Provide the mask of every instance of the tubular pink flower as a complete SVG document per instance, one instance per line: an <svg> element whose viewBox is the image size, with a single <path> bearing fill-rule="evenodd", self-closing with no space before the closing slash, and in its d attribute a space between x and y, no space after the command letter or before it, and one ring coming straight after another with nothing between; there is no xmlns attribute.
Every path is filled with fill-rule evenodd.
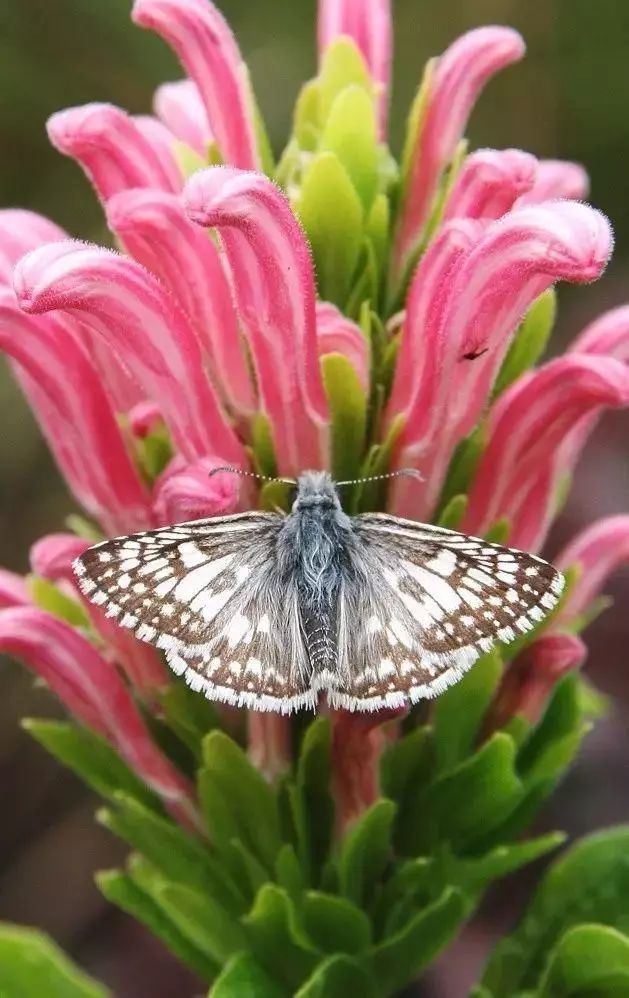
<svg viewBox="0 0 629 998"><path fill-rule="evenodd" d="M539 203L550 199L561 198L580 200L584 199L589 191L589 178L587 172L580 164L566 161L548 159L539 161L536 180L529 191L523 194L519 201L520 205Z"/></svg>
<svg viewBox="0 0 629 998"><path fill-rule="evenodd" d="M608 220L602 214L585 205L567 200L515 209L487 226L483 236L460 260L446 287L440 285L439 311L433 323L422 334L420 326L407 317L409 335L422 335L424 342L414 347L415 356L432 356L421 370L414 405L408 408L404 430L398 442L395 467L409 465L431 469L425 483L409 479L396 481L394 492L396 513L424 518L433 510L455 444L473 429L481 415L493 383L517 325L534 299L558 279L584 283L600 276L612 250L612 235ZM394 415L395 391L388 412L389 420ZM431 414L430 426L426 428L426 412Z"/></svg>
<svg viewBox="0 0 629 998"><path fill-rule="evenodd" d="M52 114L47 125L50 141L61 153L77 160L94 186L101 200L105 200L118 191L133 187L153 187L177 192L181 187L182 177L172 154L166 154L161 142L158 147L149 139L141 125L121 109L109 104L92 103Z"/></svg>
<svg viewBox="0 0 629 998"><path fill-rule="evenodd" d="M215 137L224 161L245 169L259 169L261 165L256 139L255 111L248 81L248 73L233 35L223 16L209 0L135 0L132 16L136 24L155 31L175 50L187 74L196 84L204 104L212 133Z"/></svg>
<svg viewBox="0 0 629 998"><path fill-rule="evenodd" d="M155 113L179 141L183 142L192 148L201 156L207 156L208 149L213 139L206 112L197 85L191 80L184 79L179 81L163 84L155 91L153 105Z"/></svg>
<svg viewBox="0 0 629 998"><path fill-rule="evenodd" d="M383 139L386 134L391 68L392 30L391 4L388 0L319 0L318 15L318 39L319 61L321 62L327 48L339 35L349 36L363 55L373 81L378 110L379 138Z"/></svg>
<svg viewBox="0 0 629 998"><path fill-rule="evenodd" d="M471 154L465 159L447 202L443 221L458 217L476 219L495 219L506 213L523 193L531 189L535 182L538 162L534 156L516 149L499 150L483 149Z"/></svg>
<svg viewBox="0 0 629 998"><path fill-rule="evenodd" d="M32 570L35 574L54 582L60 581L69 582L76 589L76 580L71 567L73 561L90 547L92 542L73 534L65 533L53 533L40 538L30 549L30 562Z"/></svg>
<svg viewBox="0 0 629 998"><path fill-rule="evenodd" d="M238 478L234 474L226 473L209 474L215 469L222 466L223 462L219 458L206 457L192 464L187 464L176 458L157 481L155 489L154 506L159 523L168 524L226 514L235 510L238 497Z"/></svg>
<svg viewBox="0 0 629 998"><path fill-rule="evenodd" d="M537 723L541 717L554 686L566 673L580 667L587 655L587 648L578 636L562 633L545 633L521 653L516 660L507 670L487 718L484 731L485 737L503 727L515 716L521 716L532 725Z"/></svg>
<svg viewBox="0 0 629 998"><path fill-rule="evenodd" d="M369 388L370 365L369 348L365 337L358 325L343 315L333 304L319 301L316 305L316 323L318 346L320 355L324 356L331 353L341 354L349 360L359 379L363 389L367 392Z"/></svg>
<svg viewBox="0 0 629 998"><path fill-rule="evenodd" d="M108 224L134 258L157 276L173 295L191 320L206 356L213 382L226 404L238 415L248 417L255 410L255 397L242 346L233 296L217 249L206 233L186 217L179 199L169 193L153 190L132 190L118 193L106 205Z"/></svg>
<svg viewBox="0 0 629 998"><path fill-rule="evenodd" d="M469 533L481 535L500 519L506 517L511 525L510 541L514 546L534 551L545 535L552 513L553 494L561 476L572 469L577 453L570 440L575 433L582 445L584 420L589 430L593 426L592 417L606 407L629 406L629 370L615 359L572 354L550 362L512 385L497 402L490 414L487 443L472 486L462 528Z"/></svg>
<svg viewBox="0 0 629 998"><path fill-rule="evenodd" d="M629 305L624 305L606 312L591 323L586 328L573 343L570 348L570 353L606 355L614 357L629 364Z"/></svg>
<svg viewBox="0 0 629 998"><path fill-rule="evenodd" d="M66 233L58 226L46 218L31 211L15 209L0 210L0 281L10 285L14 266L18 259L27 252L42 244L67 238Z"/></svg>
<svg viewBox="0 0 629 998"><path fill-rule="evenodd" d="M145 527L151 524L149 498L127 451L117 422L97 371L79 341L57 316L25 316L18 307L13 291L0 290L0 349L8 354L20 368L19 379L33 407L53 453L72 490L82 505L108 529L121 531Z"/></svg>
<svg viewBox="0 0 629 998"><path fill-rule="evenodd" d="M65 705L80 721L108 738L135 772L160 796L171 810L190 819L193 815L192 789L153 743L129 692L116 670L86 639L66 623L41 610L31 607L16 607L0 611L0 650L22 660L53 689Z"/></svg>
<svg viewBox="0 0 629 998"><path fill-rule="evenodd" d="M211 453L218 453L227 461L245 463L244 449L226 421L203 371L200 347L190 322L158 281L140 265L113 252L84 244L69 241L43 247L24 258L16 268L15 286L21 308L26 312L36 314L58 309L81 318L85 325L104 338L123 361L149 397L159 401L163 416L181 453L190 460Z"/></svg>
<svg viewBox="0 0 629 998"><path fill-rule="evenodd" d="M22 576L8 570L0 568L0 610L13 606L28 605L31 601L26 584Z"/></svg>
<svg viewBox="0 0 629 998"><path fill-rule="evenodd" d="M271 424L279 470L283 474L295 474L305 467L322 468L327 464L328 412L319 369L315 319L315 289L312 263L304 235L283 194L264 176L231 168L217 167L196 173L187 184L183 195L187 216L200 225L217 227L231 269L238 310L251 346L263 412Z"/></svg>
<svg viewBox="0 0 629 998"><path fill-rule="evenodd" d="M450 161L463 134L470 112L482 89L491 77L501 69L520 59L525 51L523 40L517 32L503 27L485 27L468 32L455 41L438 60L433 78L429 85L426 108L408 153L408 170L393 251L393 273L400 279L419 244L431 211L441 175Z"/></svg>
<svg viewBox="0 0 629 998"><path fill-rule="evenodd" d="M606 580L620 565L629 561L629 515L618 515L602 519L593 524L580 533L567 545L554 560L557 567L566 570L577 566L578 576L558 614L554 623L559 624L570 620L585 611L601 591Z"/></svg>

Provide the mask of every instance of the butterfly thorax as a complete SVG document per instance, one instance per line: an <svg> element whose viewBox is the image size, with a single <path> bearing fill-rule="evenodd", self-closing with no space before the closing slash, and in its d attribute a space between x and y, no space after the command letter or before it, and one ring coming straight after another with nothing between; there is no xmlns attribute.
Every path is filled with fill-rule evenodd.
<svg viewBox="0 0 629 998"><path fill-rule="evenodd" d="M287 518L279 543L286 572L296 573L298 587L301 624L312 669L318 672L337 667L337 609L341 581L347 569L353 537L351 520L342 510L335 487L329 475L323 472L308 472L300 477L291 516Z"/></svg>

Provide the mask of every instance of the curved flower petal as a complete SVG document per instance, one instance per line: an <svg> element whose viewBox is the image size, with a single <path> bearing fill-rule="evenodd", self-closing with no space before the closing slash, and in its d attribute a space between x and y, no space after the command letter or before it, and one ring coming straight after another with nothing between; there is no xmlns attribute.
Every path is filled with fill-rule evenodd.
<svg viewBox="0 0 629 998"><path fill-rule="evenodd" d="M46 682L79 720L108 738L135 772L157 793L172 810L193 817L192 789L153 743L131 696L113 664L109 662L80 634L64 622L41 610L31 607L17 607L0 611L0 650L21 659Z"/></svg>
<svg viewBox="0 0 629 998"><path fill-rule="evenodd" d="M441 352L432 367L436 388L431 395L416 395L423 408L410 411L398 449L396 468L420 459L431 472L425 483L411 479L397 480L395 488L400 504L395 510L403 515L426 516L433 510L454 445L473 429L481 415L514 331L530 304L557 279L584 283L601 275L612 249L612 233L606 217L588 206L568 200L515 209L488 225L483 236L462 259L440 302L441 313L436 321L442 333L436 337ZM427 435L421 413L427 411L426 397L431 399L432 424Z"/></svg>
<svg viewBox="0 0 629 998"><path fill-rule="evenodd" d="M89 548L92 542L88 540L69 533L53 533L42 537L31 546L30 553L30 562L32 570L35 574L54 582L61 580L75 584L75 578L72 569L72 562Z"/></svg>
<svg viewBox="0 0 629 998"><path fill-rule="evenodd" d="M553 493L561 476L572 468L579 453L570 444L573 433L583 443L583 420L591 429L592 417L606 407L629 406L629 370L615 359L572 354L550 362L512 385L497 402L490 414L487 445L480 462L469 496L469 502L462 528L469 533L481 535L499 520L506 517L511 524L510 542L517 547L535 551L543 538L552 515Z"/></svg>
<svg viewBox="0 0 629 998"><path fill-rule="evenodd" d="M105 200L118 191L132 187L153 187L164 190L177 191L181 188L182 178L172 152L165 150L162 141L157 145L147 137L145 129L123 110L110 104L92 103L58 112L51 116L47 125L50 141L60 152L77 160L92 183L101 199Z"/></svg>
<svg viewBox="0 0 629 998"><path fill-rule="evenodd" d="M369 391L369 377L370 367L369 348L366 338L358 325L346 317L331 303L318 301L316 305L316 324L319 352L321 356L332 353L339 353L346 357L350 362L356 373L365 392Z"/></svg>
<svg viewBox="0 0 629 998"><path fill-rule="evenodd" d="M31 403L58 464L72 490L82 505L108 529L117 531L139 529L152 523L148 494L128 453L117 422L97 371L76 337L54 316L28 316L21 312L11 291L3 289L0 293L0 349L13 358L20 370L19 379Z"/></svg>
<svg viewBox="0 0 629 998"><path fill-rule="evenodd" d="M586 328L573 343L570 348L570 353L606 355L614 357L629 364L629 305L624 305L606 312L591 323Z"/></svg>
<svg viewBox="0 0 629 998"><path fill-rule="evenodd" d="M305 467L325 467L328 459L328 412L319 369L315 319L315 289L312 263L304 235L283 194L264 176L230 168L218 167L198 172L192 177L184 190L184 203L188 216L200 225L217 227L230 265L239 314L250 342L263 411L271 424L279 470L283 474L295 474Z"/></svg>
<svg viewBox="0 0 629 998"><path fill-rule="evenodd" d="M539 203L550 199L561 198L577 200L583 200L589 193L589 178L587 172L580 164L566 161L548 159L539 161L535 182L528 192L522 195L519 201L520 205Z"/></svg>
<svg viewBox="0 0 629 998"><path fill-rule="evenodd" d="M8 570L0 568L0 609L14 606L27 605L31 602L27 586L22 576Z"/></svg>
<svg viewBox="0 0 629 998"><path fill-rule="evenodd" d="M414 251L419 244L436 195L441 174L452 158L465 129L470 112L482 89L491 77L501 69L520 59L524 53L524 43L518 32L502 27L485 27L468 32L453 43L439 59L427 95L427 103L417 131L411 138L412 146L406 150L407 174L393 252L393 273L399 277L403 274Z"/></svg>
<svg viewBox="0 0 629 998"><path fill-rule="evenodd" d="M318 45L320 62L329 45L340 35L350 36L363 55L373 81L378 107L379 139L383 138L386 133L391 67L392 39L391 0L319 0L318 15Z"/></svg>
<svg viewBox="0 0 629 998"><path fill-rule="evenodd" d="M179 81L162 84L155 92L153 104L156 115L166 125L176 138L190 146L201 156L207 156L208 149L213 139L206 112L197 86L192 80L184 79Z"/></svg>
<svg viewBox="0 0 629 998"><path fill-rule="evenodd" d="M554 560L556 566L564 570L576 566L580 572L559 612L554 623L568 621L582 613L600 593L607 578L621 565L629 561L629 515L618 515L602 519L588 527L574 538L560 553Z"/></svg>
<svg viewBox="0 0 629 998"><path fill-rule="evenodd" d="M209 0L135 0L132 16L135 23L158 33L176 52L188 76L196 83L206 109L211 129L224 160L245 169L259 169L261 164L256 142L255 113L248 80L247 70L233 35L221 13Z"/></svg>
<svg viewBox="0 0 629 998"><path fill-rule="evenodd" d="M444 214L444 221L453 218L496 219L507 212L521 195L532 188L535 183L538 163L534 156L517 149L498 150L484 149L470 154L464 161L447 202Z"/></svg>
<svg viewBox="0 0 629 998"><path fill-rule="evenodd" d="M54 223L34 212L16 209L5 209L0 211L0 281L11 284L13 269L17 260L27 252L42 244L67 238L66 233Z"/></svg>
<svg viewBox="0 0 629 998"><path fill-rule="evenodd" d="M131 408L127 414L131 431L135 437L142 439L149 435L160 423L163 423L161 411L157 403L150 401L145 401L138 404Z"/></svg>
<svg viewBox="0 0 629 998"><path fill-rule="evenodd" d="M485 735L505 726L514 716L521 716L533 725L539 721L555 685L566 673L580 667L587 655L587 647L578 636L563 633L553 634L548 633L542 635L530 646L524 650L507 670L490 711L485 727Z"/></svg>
<svg viewBox="0 0 629 998"><path fill-rule="evenodd" d="M42 247L25 257L16 268L15 285L20 305L24 311L35 314L60 309L79 316L85 325L104 338L121 358L149 397L159 401L163 416L181 453L191 460L209 453L218 453L228 461L245 463L244 449L223 416L213 391L203 372L200 347L190 323L158 281L140 265L113 252L84 244L65 242Z"/></svg>
<svg viewBox="0 0 629 998"><path fill-rule="evenodd" d="M186 217L179 199L169 193L153 190L131 190L122 192L110 199L106 207L108 224L134 258L154 273L171 292L192 321L199 340L206 354L213 383L221 393L224 403L240 415L250 416L255 407L254 393L242 346L233 296L217 249L206 233Z"/></svg>
<svg viewBox="0 0 629 998"><path fill-rule="evenodd" d="M155 487L154 506L159 523L170 524L230 513L235 510L238 498L238 478L234 474L223 472L210 476L210 472L224 464L219 458L206 457L190 465L175 459L158 480Z"/></svg>

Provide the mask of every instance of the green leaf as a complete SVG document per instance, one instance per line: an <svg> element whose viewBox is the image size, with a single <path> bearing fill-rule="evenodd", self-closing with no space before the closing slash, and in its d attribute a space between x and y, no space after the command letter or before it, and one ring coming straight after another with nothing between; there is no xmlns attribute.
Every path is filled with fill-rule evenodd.
<svg viewBox="0 0 629 998"><path fill-rule="evenodd" d="M518 753L517 767L522 776L528 781L544 778L553 778L563 770L564 763L557 760L554 753L558 744L568 738L581 735L583 726L579 697L578 677L574 674L568 674L556 684L540 723L531 732Z"/></svg>
<svg viewBox="0 0 629 998"><path fill-rule="evenodd" d="M625 998L629 993L629 938L613 929L603 925L581 925L566 932L552 954L537 992L538 998L611 998Z"/></svg>
<svg viewBox="0 0 629 998"><path fill-rule="evenodd" d="M260 889L250 913L244 917L243 922L254 956L279 980L293 988L300 984L313 970L318 960L317 951L299 923L294 905L287 893L275 885L268 884Z"/></svg>
<svg viewBox="0 0 629 998"><path fill-rule="evenodd" d="M555 322L557 304L555 291L551 288L540 295L530 307L513 339L502 365L494 387L494 398L498 395L530 368L534 366L544 353Z"/></svg>
<svg viewBox="0 0 629 998"><path fill-rule="evenodd" d="M315 155L305 173L300 194L295 206L310 242L315 265L319 296L344 308L361 250L363 229L363 213L360 200L345 169L337 157L329 152L323 152Z"/></svg>
<svg viewBox="0 0 629 998"><path fill-rule="evenodd" d="M230 959L215 982L208 998L260 998L289 998L289 992L272 978L250 953L239 953Z"/></svg>
<svg viewBox="0 0 629 998"><path fill-rule="evenodd" d="M219 716L216 704L192 690L185 682L172 682L160 694L160 702L166 722L199 761L201 754L201 741L208 732L219 725Z"/></svg>
<svg viewBox="0 0 629 998"><path fill-rule="evenodd" d="M517 931L498 945L488 965L483 982L497 998L507 998L519 989L533 987L540 976L548 956L557 941L565 931L582 922L599 922L626 933L629 929L629 826L620 826L588 837L580 841L558 859L545 875Z"/></svg>
<svg viewBox="0 0 629 998"><path fill-rule="evenodd" d="M78 536L95 543L104 540L103 532L93 523L86 518L78 514L68 514L64 522L69 530Z"/></svg>
<svg viewBox="0 0 629 998"><path fill-rule="evenodd" d="M374 918L374 923L378 937L388 936L400 930L418 909L434 898L433 894L435 862L432 858L420 857L414 859L398 861L384 885L377 903Z"/></svg>
<svg viewBox="0 0 629 998"><path fill-rule="evenodd" d="M240 839L268 871L272 870L275 858L281 846L278 810L274 793L263 777L249 761L241 748L223 732L216 730L207 735L203 743L203 767L200 773L200 792L203 809L211 839L218 850L225 852L231 839Z"/></svg>
<svg viewBox="0 0 629 998"><path fill-rule="evenodd" d="M460 682L450 687L436 701L434 719L436 762L438 770L443 771L456 765L470 754L480 732L483 719L496 691L503 669L499 651L494 649L479 660Z"/></svg>
<svg viewBox="0 0 629 998"><path fill-rule="evenodd" d="M385 193L378 193L374 200L366 220L366 234L371 243L379 271L383 272L388 257L390 222L390 202Z"/></svg>
<svg viewBox="0 0 629 998"><path fill-rule="evenodd" d="M316 947L325 953L339 953L358 954L367 949L371 940L371 928L369 918L361 909L347 899L316 891L310 891L304 896L301 907L301 913L305 930Z"/></svg>
<svg viewBox="0 0 629 998"><path fill-rule="evenodd" d="M511 530L511 522L506 518L502 518L490 527L483 535L488 542L492 543L505 545L508 541ZM530 642L530 634L526 639Z"/></svg>
<svg viewBox="0 0 629 998"><path fill-rule="evenodd" d="M143 476L148 483L152 484L172 459L174 452L171 438L166 425L161 422L142 438L134 438L133 443L136 459Z"/></svg>
<svg viewBox="0 0 629 998"><path fill-rule="evenodd" d="M97 872L96 881L104 897L147 927L173 954L205 981L211 981L217 972L217 963L210 959L187 938L179 930L165 913L155 902L129 875L117 870Z"/></svg>
<svg viewBox="0 0 629 998"><path fill-rule="evenodd" d="M380 799L364 812L352 827L343 841L338 863L341 893L359 905L364 906L369 903L371 894L389 860L392 849L392 828L397 808L392 800Z"/></svg>
<svg viewBox="0 0 629 998"><path fill-rule="evenodd" d="M72 998L105 998L110 994L109 990L79 970L53 942L37 930L2 923L0 927L0 994L5 998Z"/></svg>
<svg viewBox="0 0 629 998"><path fill-rule="evenodd" d="M332 353L322 357L320 362L324 385L330 407L331 423L332 473L336 479L357 477L360 466L360 462L364 447L366 424L366 397L360 381L350 361L344 356L338 353Z"/></svg>
<svg viewBox="0 0 629 998"><path fill-rule="evenodd" d="M507 876L522 867L534 861L563 844L566 837L564 833L554 832L527 841L498 846L489 852L477 858L469 859L452 858L448 865L447 875L448 880L468 893L473 894L485 888L493 881Z"/></svg>
<svg viewBox="0 0 629 998"><path fill-rule="evenodd" d="M95 733L67 722L26 719L21 724L35 739L64 765L71 770L99 794L107 798L115 799L118 792L122 791L161 813L161 807L154 795L107 743Z"/></svg>
<svg viewBox="0 0 629 998"><path fill-rule="evenodd" d="M192 174L208 165L207 161L194 149L186 143L176 139L172 144L172 151L183 178L187 180Z"/></svg>
<svg viewBox="0 0 629 998"><path fill-rule="evenodd" d="M188 885L203 891L233 914L241 914L246 908L246 900L231 880L224 868L202 843L185 832L170 820L159 816L144 807L132 798L119 794L116 798L118 807L115 811L103 809L98 813L99 821L141 853L169 880Z"/></svg>
<svg viewBox="0 0 629 998"><path fill-rule="evenodd" d="M91 631L91 623L82 605L76 600L68 596L63 592L52 582L44 578L34 575L27 577L27 586L32 600L35 605L77 628L87 631Z"/></svg>
<svg viewBox="0 0 629 998"><path fill-rule="evenodd" d="M311 80L304 85L299 93L295 106L293 132L299 148L307 152L316 152L321 126L321 100L319 81Z"/></svg>
<svg viewBox="0 0 629 998"><path fill-rule="evenodd" d="M445 841L450 842L456 851L469 847L475 836L486 832L505 818L520 801L524 790L515 770L515 746L511 738L503 732L497 732L476 753L434 781L419 799L415 814L415 852L423 852L426 848Z"/></svg>
<svg viewBox="0 0 629 998"><path fill-rule="evenodd" d="M268 417L261 411L252 416L250 429L254 462L257 471L264 476L272 477L277 474L277 464L275 455L272 429Z"/></svg>
<svg viewBox="0 0 629 998"><path fill-rule="evenodd" d="M319 95L319 111L321 124L325 125L334 103L339 94L350 86L355 85L370 94L372 93L371 77L364 59L356 44L347 36L341 36L329 45L324 53L321 71L317 82Z"/></svg>
<svg viewBox="0 0 629 998"><path fill-rule="evenodd" d="M376 992L372 981L365 970L356 961L345 955L340 954L331 957L319 964L313 974L296 993L295 998L346 998L351 994L361 998L376 998Z"/></svg>
<svg viewBox="0 0 629 998"><path fill-rule="evenodd" d="M444 528L456 530L462 521L466 511L468 503L468 497L463 494L454 495L445 505L437 518L437 525Z"/></svg>
<svg viewBox="0 0 629 998"><path fill-rule="evenodd" d="M403 188L407 187L410 177L410 170L416 156L416 151L421 135L426 110L432 87L432 82L437 60L433 59L426 64L420 85L412 103L409 114L401 162L401 175Z"/></svg>
<svg viewBox="0 0 629 998"><path fill-rule="evenodd" d="M404 427L404 415L399 415L392 422L383 441L370 449L364 462L361 474L366 478L385 474L389 469L395 444ZM378 481L365 483L356 491L355 508L356 512L370 511L383 509L386 501L386 485Z"/></svg>
<svg viewBox="0 0 629 998"><path fill-rule="evenodd" d="M344 167L359 197L366 212L370 209L376 192L378 167L375 110L372 96L360 85L351 85L342 90L333 102L322 133L320 145L320 151L333 153Z"/></svg>
<svg viewBox="0 0 629 998"><path fill-rule="evenodd" d="M297 765L295 783L290 793L299 859L309 882L315 884L329 854L334 820L334 804L330 791L330 727L328 718L318 717L309 725L303 738Z"/></svg>
<svg viewBox="0 0 629 998"><path fill-rule="evenodd" d="M430 963L455 934L466 914L463 896L453 888L446 888L437 901L420 911L398 932L374 948L371 955L371 959L377 984L385 994L389 994L409 983Z"/></svg>
<svg viewBox="0 0 629 998"><path fill-rule="evenodd" d="M280 849L276 862L275 878L279 886L286 890L290 897L294 900L300 897L305 888L304 874L294 848L291 844L287 843Z"/></svg>
<svg viewBox="0 0 629 998"><path fill-rule="evenodd" d="M220 904L199 890L173 882L163 875L151 864L138 855L132 855L129 860L129 872L135 884L150 897L191 945L202 952L207 959L220 966L234 953L245 948L245 937L241 924Z"/></svg>

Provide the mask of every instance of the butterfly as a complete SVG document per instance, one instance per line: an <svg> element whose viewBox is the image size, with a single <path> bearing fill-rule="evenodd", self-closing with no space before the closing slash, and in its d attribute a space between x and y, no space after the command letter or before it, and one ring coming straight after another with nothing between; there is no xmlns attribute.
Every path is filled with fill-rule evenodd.
<svg viewBox="0 0 629 998"><path fill-rule="evenodd" d="M82 593L137 637L162 649L172 670L211 699L238 706L286 713L305 707L315 709L321 692L332 706L363 712L398 707L437 695L459 679L496 642L509 643L535 626L556 604L564 584L563 576L541 558L447 529L379 513L350 516L343 511L336 485L327 472L307 471L298 477L291 513L254 511L188 522L104 541L88 549L73 565Z"/></svg>

